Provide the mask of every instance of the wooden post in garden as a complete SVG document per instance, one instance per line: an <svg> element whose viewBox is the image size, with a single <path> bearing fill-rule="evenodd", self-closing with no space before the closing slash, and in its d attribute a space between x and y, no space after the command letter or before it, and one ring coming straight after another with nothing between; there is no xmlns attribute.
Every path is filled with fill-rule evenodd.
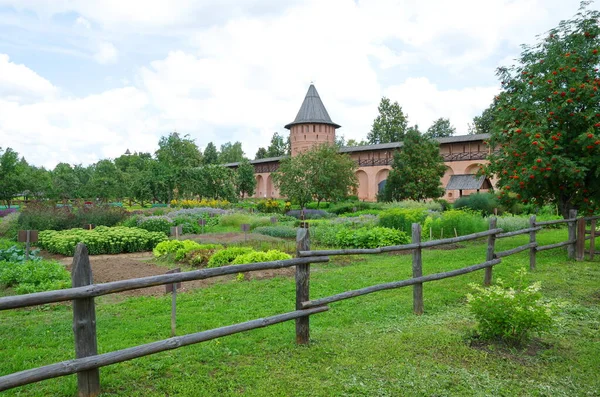
<svg viewBox="0 0 600 397"><path fill-rule="evenodd" d="M96 320L94 298L73 299L73 329L74 333L76 358L82 358L97 355ZM79 287L93 284L93 278L87 248L84 243L79 243L76 248L72 266L72 287ZM100 392L99 369L95 368L77 373L78 393L78 397L96 397Z"/></svg>
<svg viewBox="0 0 600 397"><path fill-rule="evenodd" d="M486 254L486 261L490 261L494 259L494 254L496 237L495 233L488 236L488 244ZM492 281L492 267L485 268L484 281L484 285L487 286L491 285ZM497 220L498 219L494 217L489 217L489 229L491 230L496 228Z"/></svg>
<svg viewBox="0 0 600 397"><path fill-rule="evenodd" d="M295 266L296 294L296 310L302 310L302 302L309 301L310 264L304 264ZM296 330L296 344L308 345L310 339L309 320L309 316L303 316L305 317L300 317L295 320ZM300 251L310 251L310 246L309 229L306 227L297 229L296 246L296 256L298 257Z"/></svg>
<svg viewBox="0 0 600 397"><path fill-rule="evenodd" d="M423 302L423 283L418 283L413 286L413 310L416 315L422 315L424 311ZM420 246L413 250L413 257L412 268L413 278L422 277L422 250ZM421 225L417 223L412 223L412 244L421 244Z"/></svg>
<svg viewBox="0 0 600 397"><path fill-rule="evenodd" d="M590 240L589 257L590 261L593 260L595 252L595 239L596 223L596 219L591 220L590 231Z"/></svg>
<svg viewBox="0 0 600 397"><path fill-rule="evenodd" d="M583 261L585 252L586 222L583 217L577 220L577 231L576 254L576 261Z"/></svg>
<svg viewBox="0 0 600 397"><path fill-rule="evenodd" d="M529 253L530 271L534 271L536 267L536 247L531 247L529 251ZM530 244L535 243L536 241L536 232L537 231L533 230L529 233L530 238L529 240ZM535 228L536 222L536 215L531 215L529 221L529 227L531 228Z"/></svg>
<svg viewBox="0 0 600 397"><path fill-rule="evenodd" d="M568 241L573 241L573 243L567 245L567 250L569 259L575 258L576 241L576 221L569 221L568 224ZM570 210L568 215L570 219L575 219L577 216L577 210Z"/></svg>

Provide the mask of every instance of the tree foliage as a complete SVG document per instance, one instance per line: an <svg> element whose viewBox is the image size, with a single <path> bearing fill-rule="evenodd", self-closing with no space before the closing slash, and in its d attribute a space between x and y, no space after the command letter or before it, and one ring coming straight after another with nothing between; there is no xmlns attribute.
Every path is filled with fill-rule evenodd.
<svg viewBox="0 0 600 397"><path fill-rule="evenodd" d="M209 142L206 147L203 154L203 164L206 165L214 164L218 164L219 160L219 154L216 147L213 142Z"/></svg>
<svg viewBox="0 0 600 397"><path fill-rule="evenodd" d="M25 170L22 163L19 160L17 152L10 148L3 150L0 146L0 199L6 202L9 207L12 199L23 192L24 186L22 178L24 174Z"/></svg>
<svg viewBox="0 0 600 397"><path fill-rule="evenodd" d="M244 157L244 153L242 149L242 144L238 141L234 143L228 142L221 145L219 156L219 163L224 164L238 162L242 161Z"/></svg>
<svg viewBox="0 0 600 397"><path fill-rule="evenodd" d="M469 124L469 135L490 133L494 119L494 110L493 108L494 104L492 104L484 110L480 116L475 116L473 120L473 124Z"/></svg>
<svg viewBox="0 0 600 397"><path fill-rule="evenodd" d="M260 147L257 151L256 155L255 156L255 160L263 159L268 157L268 153L266 149L264 147Z"/></svg>
<svg viewBox="0 0 600 397"><path fill-rule="evenodd" d="M379 197L380 201L423 200L429 198L438 198L444 194L440 179L444 174L446 168L442 157L439 152L439 143L431 138L421 135L416 128L410 128L404 138L404 143L400 151L395 153L391 170L384 188Z"/></svg>
<svg viewBox="0 0 600 397"><path fill-rule="evenodd" d="M429 127L425 135L430 138L435 138L450 137L456 133L456 129L451 124L449 119L445 118L439 118Z"/></svg>
<svg viewBox="0 0 600 397"><path fill-rule="evenodd" d="M402 141L406 132L408 124L408 121L397 101L392 104L389 98L383 97L378 107L379 114L374 121L371 130L366 137L369 144L374 144L395 142Z"/></svg>
<svg viewBox="0 0 600 397"><path fill-rule="evenodd" d="M350 191L356 188L358 184L355 172L358 164L347 155L338 153L338 148L334 145L325 144L316 147L294 157L283 159L278 170L273 176L274 182L282 195L303 206L312 200L319 202L324 201L339 201L347 197Z"/></svg>
<svg viewBox="0 0 600 397"><path fill-rule="evenodd" d="M570 209L576 209L592 212L597 209L600 198L600 107L598 92L600 77L598 72L600 43L599 11L586 10L588 3L583 3L579 13L573 18L562 22L532 46L524 46L518 65L497 69L504 90L495 98L490 144L497 150L490 157L486 173L497 176L501 200L510 201L515 198L523 202L541 205L546 202L556 202L563 216L567 217Z"/></svg>
<svg viewBox="0 0 600 397"><path fill-rule="evenodd" d="M242 198L246 195L251 196L254 192L256 188L256 180L254 176L254 166L250 163L248 159L243 159L240 163L236 171L236 190L238 194L240 194Z"/></svg>

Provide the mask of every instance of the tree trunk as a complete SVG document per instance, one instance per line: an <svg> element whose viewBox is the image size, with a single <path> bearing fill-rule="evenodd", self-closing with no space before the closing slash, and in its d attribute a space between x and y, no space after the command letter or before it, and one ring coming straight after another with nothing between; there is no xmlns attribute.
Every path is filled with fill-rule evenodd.
<svg viewBox="0 0 600 397"><path fill-rule="evenodd" d="M561 195L558 201L558 209L560 213L563 217L565 219L569 219L569 214L570 210L574 209L578 209L572 205L570 197L567 197L563 195Z"/></svg>

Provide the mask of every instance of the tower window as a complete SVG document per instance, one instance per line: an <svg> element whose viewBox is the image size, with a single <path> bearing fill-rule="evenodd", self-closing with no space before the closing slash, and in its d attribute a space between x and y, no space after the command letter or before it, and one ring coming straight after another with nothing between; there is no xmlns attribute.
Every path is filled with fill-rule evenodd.
<svg viewBox="0 0 600 397"><path fill-rule="evenodd" d="M304 135L304 140L306 140L306 135Z"/></svg>
<svg viewBox="0 0 600 397"><path fill-rule="evenodd" d="M318 133L316 137L317 141L319 140L319 136Z"/></svg>
<svg viewBox="0 0 600 397"><path fill-rule="evenodd" d="M305 132L308 132L309 131L309 127L307 126L305 126Z"/></svg>
<svg viewBox="0 0 600 397"><path fill-rule="evenodd" d="M316 127L317 126L313 125L313 132L316 132Z"/></svg>

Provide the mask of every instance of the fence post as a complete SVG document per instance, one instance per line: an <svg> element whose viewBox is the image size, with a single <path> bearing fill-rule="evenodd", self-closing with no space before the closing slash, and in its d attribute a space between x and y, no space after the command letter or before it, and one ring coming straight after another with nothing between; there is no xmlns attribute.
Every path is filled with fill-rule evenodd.
<svg viewBox="0 0 600 397"><path fill-rule="evenodd" d="M591 220L590 231L590 246L589 255L590 261L593 260L595 252L595 239L596 223L596 219Z"/></svg>
<svg viewBox="0 0 600 397"><path fill-rule="evenodd" d="M416 315L422 315L424 311L423 298L423 283L419 283L413 285L413 310ZM412 268L413 278L420 277L422 276L422 250L420 246L413 250L413 257ZM412 223L412 243L421 244L421 225L418 223Z"/></svg>
<svg viewBox="0 0 600 397"><path fill-rule="evenodd" d="M310 264L303 264L301 265L296 265L295 275L296 285L296 310L302 309L301 303L309 300ZM295 320L296 328L296 344L309 344L310 333L309 324L309 316L303 316L305 317L300 317ZM300 228L297 230L296 243L296 252L297 256L300 251L306 251L310 250L309 228Z"/></svg>
<svg viewBox="0 0 600 397"><path fill-rule="evenodd" d="M80 358L97 355L96 320L94 298L73 299L73 329L74 333L76 358ZM93 283L92 273L87 248L84 243L79 243L76 248L72 268L72 287L79 287L89 285ZM96 397L100 392L99 369L95 368L90 370L77 372L78 396L83 397Z"/></svg>
<svg viewBox="0 0 600 397"><path fill-rule="evenodd" d="M495 234L488 235L488 243L486 255L486 261L490 261L494 259L495 253L494 255L496 236ZM492 267L485 268L484 281L484 285L487 286L491 285L492 279ZM493 217L490 217L489 222L489 229L491 230L496 228L497 222L497 218Z"/></svg>
<svg viewBox="0 0 600 397"><path fill-rule="evenodd" d="M572 244L567 245L567 250L569 259L575 258L576 242L576 222L571 220L568 224L568 241L573 241ZM569 219L573 219L577 217L577 210L570 210L568 215Z"/></svg>
<svg viewBox="0 0 600 397"><path fill-rule="evenodd" d="M529 251L529 253L530 271L534 271L536 267L536 247L531 247ZM535 228L536 226L536 215L531 215L529 221L529 227L531 228ZM536 231L534 230L529 233L529 240L530 244L536 242Z"/></svg>
<svg viewBox="0 0 600 397"><path fill-rule="evenodd" d="M585 253L585 240L586 222L583 217L577 220L577 231L576 254L576 261L583 261Z"/></svg>

